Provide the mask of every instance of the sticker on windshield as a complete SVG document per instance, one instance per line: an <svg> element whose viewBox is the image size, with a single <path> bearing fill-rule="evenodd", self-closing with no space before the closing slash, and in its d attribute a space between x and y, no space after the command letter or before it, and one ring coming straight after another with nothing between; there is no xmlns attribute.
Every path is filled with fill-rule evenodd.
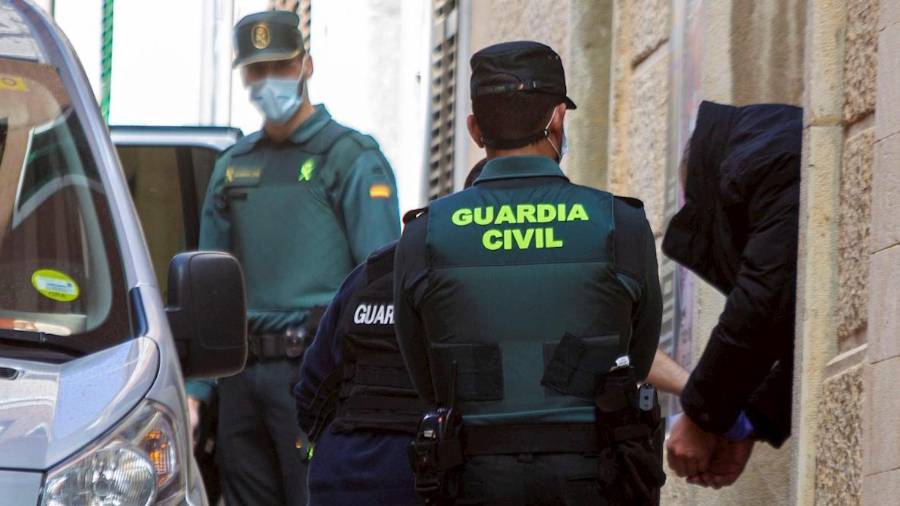
<svg viewBox="0 0 900 506"><path fill-rule="evenodd" d="M27 91L27 87L23 78L16 76L12 76L0 74L0 90Z"/></svg>
<svg viewBox="0 0 900 506"><path fill-rule="evenodd" d="M78 284L69 276L62 272L50 269L42 269L34 272L31 278L32 284L37 291L42 295L50 299L62 302L70 302L76 300L79 296L80 292Z"/></svg>

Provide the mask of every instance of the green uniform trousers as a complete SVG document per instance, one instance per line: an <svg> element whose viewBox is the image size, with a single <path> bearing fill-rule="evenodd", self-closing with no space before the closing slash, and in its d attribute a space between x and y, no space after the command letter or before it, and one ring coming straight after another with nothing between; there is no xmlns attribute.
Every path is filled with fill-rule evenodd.
<svg viewBox="0 0 900 506"><path fill-rule="evenodd" d="M217 460L224 497L228 506L304 506L307 502L306 478L308 465L305 458L307 442L298 425L294 400L290 390L299 370L299 359L284 359L249 362L240 374L218 380L219 408L219 424L217 438ZM296 444L302 442L301 448Z"/></svg>

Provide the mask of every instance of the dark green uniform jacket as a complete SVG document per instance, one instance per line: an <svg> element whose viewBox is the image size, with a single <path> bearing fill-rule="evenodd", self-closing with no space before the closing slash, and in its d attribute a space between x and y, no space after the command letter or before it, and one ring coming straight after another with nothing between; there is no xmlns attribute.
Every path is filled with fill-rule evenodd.
<svg viewBox="0 0 900 506"><path fill-rule="evenodd" d="M243 266L247 288L249 331L253 333L279 332L288 327L303 324L310 308L327 305L348 273L371 253L399 236L399 208L394 174L375 141L334 121L324 106L318 105L314 114L283 143L274 143L261 131L244 137L222 155L215 166L203 208L199 245L200 249L228 251L235 255Z"/></svg>
<svg viewBox="0 0 900 506"><path fill-rule="evenodd" d="M399 344L419 395L428 403L447 402L450 363L457 362L456 397L468 424L504 424L526 421L587 423L593 419L593 377L611 368L617 356L628 354L640 379L647 375L659 340L661 305L654 239L639 202L570 183L555 162L545 157L508 157L491 160L472 188L433 202L427 213L408 225L398 246L395 268L395 318Z"/></svg>

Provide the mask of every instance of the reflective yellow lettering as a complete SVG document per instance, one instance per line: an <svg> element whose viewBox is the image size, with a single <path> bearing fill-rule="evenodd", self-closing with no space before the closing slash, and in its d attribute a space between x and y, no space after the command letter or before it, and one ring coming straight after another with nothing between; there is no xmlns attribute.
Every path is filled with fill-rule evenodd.
<svg viewBox="0 0 900 506"><path fill-rule="evenodd" d="M502 205L499 210L494 224L515 223L515 217L513 212L511 206L507 205Z"/></svg>
<svg viewBox="0 0 900 506"><path fill-rule="evenodd" d="M503 246L505 250L512 250L512 235L511 230L507 229L508 230L504 230L503 237L504 235L504 241Z"/></svg>
<svg viewBox="0 0 900 506"><path fill-rule="evenodd" d="M537 222L542 223L547 223L556 220L556 209L554 205L550 204L537 204Z"/></svg>
<svg viewBox="0 0 900 506"><path fill-rule="evenodd" d="M519 249L527 249L529 248L535 234L535 229L529 228L524 231L517 229L512 230L513 237L515 240L516 244Z"/></svg>
<svg viewBox="0 0 900 506"><path fill-rule="evenodd" d="M503 247L502 235L503 235L501 231L496 229L488 230L483 234L483 246L487 249L491 251L495 251Z"/></svg>
<svg viewBox="0 0 900 506"><path fill-rule="evenodd" d="M517 206L517 222L521 224L522 223L534 223L536 210L534 205L530 204L521 204Z"/></svg>
<svg viewBox="0 0 900 506"><path fill-rule="evenodd" d="M590 220L582 204L574 204L570 210L566 221L577 221L575 220L585 221Z"/></svg>
<svg viewBox="0 0 900 506"><path fill-rule="evenodd" d="M567 214L566 213L566 204L562 203L558 204L557 205L558 210L557 213L557 220L560 221L566 221Z"/></svg>
<svg viewBox="0 0 900 506"><path fill-rule="evenodd" d="M472 213L471 209L466 208L462 208L455 211L452 216L451 220L454 225L460 226L464 226L468 225L472 223Z"/></svg>
<svg viewBox="0 0 900 506"><path fill-rule="evenodd" d="M563 247L563 240L556 240L554 237L554 229L550 227L544 229L546 236L546 240L547 248L559 248Z"/></svg>
<svg viewBox="0 0 900 506"><path fill-rule="evenodd" d="M474 220L476 224L481 225L488 225L492 223L494 219L494 208L491 206L483 208L481 207L475 208L474 213Z"/></svg>
<svg viewBox="0 0 900 506"><path fill-rule="evenodd" d="M543 229L535 229L536 233L535 234L535 247L538 249L542 249L545 247L544 240L544 236Z"/></svg>

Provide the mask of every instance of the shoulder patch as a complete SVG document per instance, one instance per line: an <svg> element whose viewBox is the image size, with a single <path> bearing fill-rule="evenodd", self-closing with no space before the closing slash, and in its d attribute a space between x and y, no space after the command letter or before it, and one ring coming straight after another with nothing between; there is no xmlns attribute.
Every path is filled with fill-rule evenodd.
<svg viewBox="0 0 900 506"><path fill-rule="evenodd" d="M405 213L402 219L402 223L405 225L421 216L422 215L428 213L428 207L422 207L424 208L413 209Z"/></svg>
<svg viewBox="0 0 900 506"><path fill-rule="evenodd" d="M644 203L640 199L629 197L619 196L615 196L615 199L629 205L630 206L637 209L644 209Z"/></svg>

